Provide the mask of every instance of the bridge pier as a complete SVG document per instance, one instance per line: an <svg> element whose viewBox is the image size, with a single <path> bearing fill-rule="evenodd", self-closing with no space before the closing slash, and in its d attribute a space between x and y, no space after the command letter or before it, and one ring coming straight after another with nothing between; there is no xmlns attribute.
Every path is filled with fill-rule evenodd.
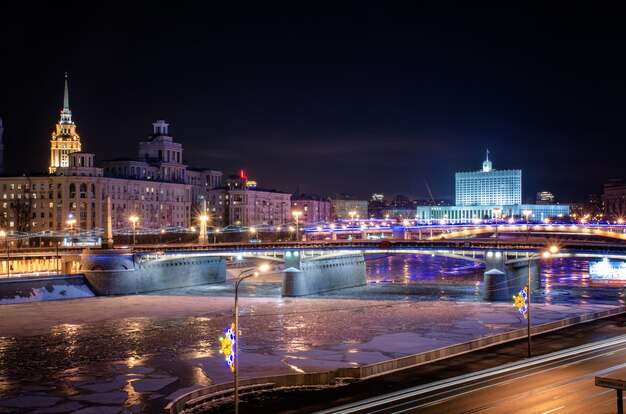
<svg viewBox="0 0 626 414"><path fill-rule="evenodd" d="M311 295L323 292L358 286L364 286L366 282L365 261L362 253L337 254L318 257L304 258L301 251L287 251L284 255L285 267L283 274L282 296L290 297Z"/></svg>
<svg viewBox="0 0 626 414"><path fill-rule="evenodd" d="M81 253L80 262L85 278L94 292L98 295L119 295L140 293L173 288L194 286L213 283L226 282L226 270L225 259L220 257L184 256L152 255L148 254L142 255L133 253L129 250L92 250L86 249Z"/></svg>
<svg viewBox="0 0 626 414"><path fill-rule="evenodd" d="M511 299L509 282L511 278L512 272L505 263L505 254L500 251L488 251L485 256L485 268L483 288L483 299L487 301L506 301Z"/></svg>
<svg viewBox="0 0 626 414"><path fill-rule="evenodd" d="M509 264L505 263L507 258L506 253L499 251L487 252L485 256L485 265L483 299L489 301L507 301L525 287L528 282L528 274L530 269L530 285L531 291L535 291L541 288L540 271L540 263L536 260L527 260L519 261Z"/></svg>
<svg viewBox="0 0 626 414"><path fill-rule="evenodd" d="M512 272L512 280L513 282L511 288L513 290L512 294L516 294L525 287L528 281L528 276L529 264L527 260L522 262L519 262L509 265ZM530 260L530 273L531 279L530 283L531 291L535 291L541 288L540 273L540 263L536 260Z"/></svg>

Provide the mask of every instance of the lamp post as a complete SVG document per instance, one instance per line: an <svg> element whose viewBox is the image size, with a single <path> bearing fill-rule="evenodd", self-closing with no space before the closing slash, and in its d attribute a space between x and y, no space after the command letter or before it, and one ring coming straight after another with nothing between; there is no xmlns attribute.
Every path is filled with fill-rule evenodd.
<svg viewBox="0 0 626 414"><path fill-rule="evenodd" d="M200 226L198 242L201 246L202 245L206 244L207 240L207 235L206 226L209 219L209 216L206 214L201 214L198 218L200 222Z"/></svg>
<svg viewBox="0 0 626 414"><path fill-rule="evenodd" d="M527 324L527 330L528 334L527 339L527 348L528 358L531 358L532 354L531 347L531 293L532 289L531 284L531 275L530 264L532 259L537 257L541 255L541 256L545 258L549 257L553 254L556 254L559 250L557 246L551 246L548 250L541 252L537 252L533 254L528 256L527 263L527 296L527 308L526 312Z"/></svg>
<svg viewBox="0 0 626 414"><path fill-rule="evenodd" d="M0 230L0 237L4 238L6 245L7 258L6 262L7 270L7 277L10 277L10 263L9 252L8 235L6 231L2 230Z"/></svg>
<svg viewBox="0 0 626 414"><path fill-rule="evenodd" d="M301 213L303 212L295 210L297 211L293 211L292 214L294 216L295 222L295 235L296 241L299 241L299 216L303 214Z"/></svg>
<svg viewBox="0 0 626 414"><path fill-rule="evenodd" d="M70 215L70 217L66 222L66 223L69 227L70 237L70 246L74 246L74 240L73 236L74 234L74 230L73 232L74 227L73 227L76 222L76 219L72 216L74 215Z"/></svg>
<svg viewBox="0 0 626 414"><path fill-rule="evenodd" d="M238 358L239 350L239 334L240 330L239 321L238 294L238 288L242 281L253 276L258 276L262 272L267 271L269 267L267 264L263 264L257 269L255 268L244 271L237 277L235 287L235 362L234 360L235 368L234 373L235 381L234 379L235 397L235 414L238 414L239 398L239 356Z"/></svg>
<svg viewBox="0 0 626 414"><path fill-rule="evenodd" d="M55 241L56 245L56 273L58 274L60 273L59 262L59 247L60 241L58 240Z"/></svg>
<svg viewBox="0 0 626 414"><path fill-rule="evenodd" d="M497 207L492 210L492 213L495 219L495 233L496 243L496 247L498 247L498 219L502 210L501 208Z"/></svg>
<svg viewBox="0 0 626 414"><path fill-rule="evenodd" d="M215 228L213 232L213 243L216 244L217 236L217 235L220 231L220 229L219 228Z"/></svg>
<svg viewBox="0 0 626 414"><path fill-rule="evenodd" d="M529 218L532 213L532 210L528 209L524 209L521 213L525 216L527 228L527 237L528 239L530 235L529 222Z"/></svg>
<svg viewBox="0 0 626 414"><path fill-rule="evenodd" d="M136 243L136 224L139 219L139 217L135 215L131 215L129 218L130 222L132 223L133 237L133 245L137 244Z"/></svg>
<svg viewBox="0 0 626 414"><path fill-rule="evenodd" d="M354 211L350 211L349 214L351 218L352 221L354 221L356 215L356 211L352 210Z"/></svg>

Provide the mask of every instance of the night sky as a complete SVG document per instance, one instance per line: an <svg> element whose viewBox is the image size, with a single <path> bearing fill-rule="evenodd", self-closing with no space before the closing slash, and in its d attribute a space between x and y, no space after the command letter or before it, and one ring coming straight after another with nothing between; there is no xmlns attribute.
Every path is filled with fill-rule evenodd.
<svg viewBox="0 0 626 414"><path fill-rule="evenodd" d="M390 198L401 193L413 198L428 198L427 181L435 198L454 198L454 172L479 170L488 147L495 169L523 169L523 200L533 202L536 191L552 191L560 202L583 201L589 193L601 193L604 182L611 177L626 178L625 2L493 2L267 2L187 2L105 3L56 1L40 6L30 2L3 2L0 6L0 115L4 122L5 164L8 173L45 172L49 161L49 140L62 107L64 71L69 71L70 105L84 151L96 153L96 161L136 155L137 144L151 133L154 120L163 119L170 123L170 134L183 145L185 160L190 166L222 170L227 176L243 169L262 187L332 196L341 191L364 199L376 191Z"/></svg>

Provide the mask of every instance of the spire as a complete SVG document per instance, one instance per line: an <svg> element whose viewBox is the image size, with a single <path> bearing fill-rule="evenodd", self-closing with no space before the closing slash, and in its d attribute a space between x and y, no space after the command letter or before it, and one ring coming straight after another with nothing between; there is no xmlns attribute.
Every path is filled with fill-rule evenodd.
<svg viewBox="0 0 626 414"><path fill-rule="evenodd" d="M64 102L63 109L65 110L69 110L69 102L68 83L68 79L67 70L65 73L65 81L64 98Z"/></svg>
<svg viewBox="0 0 626 414"><path fill-rule="evenodd" d="M486 159L483 163L483 172L490 172L492 169L492 164L490 160L489 162L489 151L487 148L486 153Z"/></svg>
<svg viewBox="0 0 626 414"><path fill-rule="evenodd" d="M66 70L65 74L64 95L63 108L61 112L61 116L59 124L72 124L71 113L69 106L68 78L67 72Z"/></svg>

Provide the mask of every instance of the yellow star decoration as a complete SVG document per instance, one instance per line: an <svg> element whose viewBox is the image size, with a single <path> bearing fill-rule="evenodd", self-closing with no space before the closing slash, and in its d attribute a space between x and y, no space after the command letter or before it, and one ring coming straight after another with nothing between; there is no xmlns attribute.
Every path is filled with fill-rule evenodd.
<svg viewBox="0 0 626 414"><path fill-rule="evenodd" d="M514 295L513 297L514 301L514 306L517 307L520 314L523 314L524 318L527 318L527 297L528 299L527 292L527 288L525 287L524 289L520 291L518 295Z"/></svg>
<svg viewBox="0 0 626 414"><path fill-rule="evenodd" d="M226 333L226 337L220 337L221 347L220 351L225 357L226 361L230 367L231 371L233 372L235 371L234 358L234 349L236 337L235 336L235 324L233 323Z"/></svg>

